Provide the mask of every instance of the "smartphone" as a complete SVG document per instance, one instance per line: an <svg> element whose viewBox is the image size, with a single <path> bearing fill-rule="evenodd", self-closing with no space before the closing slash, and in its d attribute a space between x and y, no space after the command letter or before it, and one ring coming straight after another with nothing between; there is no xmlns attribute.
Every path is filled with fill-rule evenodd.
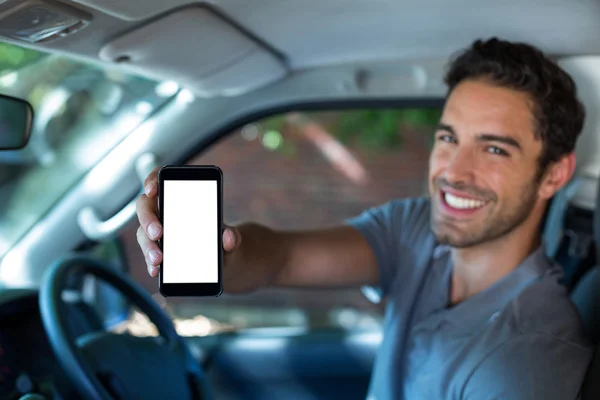
<svg viewBox="0 0 600 400"><path fill-rule="evenodd" d="M222 262L223 258L222 241L222 172L217 166L163 166L158 173L159 188L158 193L159 216L163 229L163 235L159 243L163 256L159 271L159 291L164 296L219 296L222 292Z"/></svg>

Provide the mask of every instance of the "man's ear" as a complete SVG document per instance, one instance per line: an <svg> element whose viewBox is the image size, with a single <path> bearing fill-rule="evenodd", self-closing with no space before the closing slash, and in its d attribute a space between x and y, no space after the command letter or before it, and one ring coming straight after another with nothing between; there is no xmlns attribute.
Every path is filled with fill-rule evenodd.
<svg viewBox="0 0 600 400"><path fill-rule="evenodd" d="M576 158L574 152L572 152L562 157L559 161L558 161L550 165L543 176L539 191L539 196L546 199L549 199L569 182L575 172L576 162Z"/></svg>

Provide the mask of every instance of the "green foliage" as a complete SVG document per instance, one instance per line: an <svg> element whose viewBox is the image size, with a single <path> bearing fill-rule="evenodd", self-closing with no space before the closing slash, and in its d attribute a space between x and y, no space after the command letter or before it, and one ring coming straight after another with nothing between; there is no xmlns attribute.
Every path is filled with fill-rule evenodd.
<svg viewBox="0 0 600 400"><path fill-rule="evenodd" d="M441 110L434 108L420 108L418 109L407 109L399 111L401 118L402 124L411 126L415 129L424 129L433 128L439 123L441 116Z"/></svg>
<svg viewBox="0 0 600 400"><path fill-rule="evenodd" d="M439 121L441 111L437 109L416 108L412 109L392 110L382 110L372 109L344 112L340 112L337 127L331 132L343 142L356 144L370 149L389 148L398 148L402 144L402 129L432 129Z"/></svg>
<svg viewBox="0 0 600 400"><path fill-rule="evenodd" d="M7 43L0 43L0 75L12 71L16 70L35 62L41 58L46 56L46 54L34 50L23 48Z"/></svg>
<svg viewBox="0 0 600 400"><path fill-rule="evenodd" d="M278 114L280 115L275 115L261 121L260 122L261 132L273 131L282 132L284 129L286 123L286 119L287 115L285 114Z"/></svg>
<svg viewBox="0 0 600 400"><path fill-rule="evenodd" d="M398 112L387 110L360 110L341 113L337 127L332 133L342 141L346 143L353 142L364 147L370 148L385 147L397 147L401 143L401 138L398 132L399 128L399 123Z"/></svg>
<svg viewBox="0 0 600 400"><path fill-rule="evenodd" d="M340 111L303 113L309 120L321 124L326 130L343 143L350 144L371 150L386 149L398 149L402 144L402 132L408 129L421 131L432 132L439 121L441 114L441 110L436 108L408 108L399 110L385 109L369 109ZM285 132L287 114L281 114L260 121L261 132ZM282 139L285 146L285 152L289 155L293 154L290 147L285 143L285 133ZM277 151L283 151L283 147L278 147Z"/></svg>

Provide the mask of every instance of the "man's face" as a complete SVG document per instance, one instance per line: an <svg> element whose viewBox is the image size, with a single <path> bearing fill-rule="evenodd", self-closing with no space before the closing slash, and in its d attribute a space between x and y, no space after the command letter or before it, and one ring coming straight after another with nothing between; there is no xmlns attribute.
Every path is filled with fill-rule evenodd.
<svg viewBox="0 0 600 400"><path fill-rule="evenodd" d="M537 203L539 183L537 179L538 159L542 149L541 140L535 138L534 131L535 124L529 97L523 93L481 81L466 81L456 86L447 100L439 126L435 134L435 144L430 156L429 187L432 198L432 228L439 242L458 248L469 247L499 238L512 231L528 219Z"/></svg>

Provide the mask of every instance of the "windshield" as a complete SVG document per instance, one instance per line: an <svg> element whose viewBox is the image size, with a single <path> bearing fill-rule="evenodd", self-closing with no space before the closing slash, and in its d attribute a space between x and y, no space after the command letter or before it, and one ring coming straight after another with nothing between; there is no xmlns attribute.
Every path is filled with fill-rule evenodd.
<svg viewBox="0 0 600 400"><path fill-rule="evenodd" d="M36 113L30 141L26 148L18 151L0 151L0 258L80 179L113 148L156 110L176 94L179 89L173 82L156 82L97 65L73 60L57 55L46 54L0 42L0 93L28 100Z"/></svg>

